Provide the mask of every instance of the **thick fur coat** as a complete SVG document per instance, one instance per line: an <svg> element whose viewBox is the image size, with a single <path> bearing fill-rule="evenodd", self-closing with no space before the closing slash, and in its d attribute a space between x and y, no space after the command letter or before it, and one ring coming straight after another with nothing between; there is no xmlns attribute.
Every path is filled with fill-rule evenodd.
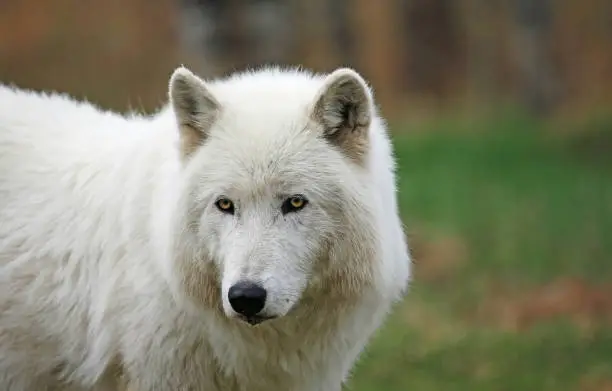
<svg viewBox="0 0 612 391"><path fill-rule="evenodd" d="M46 94L0 86L0 389L8 391L115 391L122 380L134 391L339 391L362 349L405 290L410 276L410 259L397 207L393 154L384 123L376 111L372 92L360 75L347 68L325 75L275 68L237 74L221 80L205 82L185 68L178 68L170 78L169 104L152 116L114 114L60 94ZM231 297L238 283L246 281L265 293L255 314L238 307Z"/></svg>

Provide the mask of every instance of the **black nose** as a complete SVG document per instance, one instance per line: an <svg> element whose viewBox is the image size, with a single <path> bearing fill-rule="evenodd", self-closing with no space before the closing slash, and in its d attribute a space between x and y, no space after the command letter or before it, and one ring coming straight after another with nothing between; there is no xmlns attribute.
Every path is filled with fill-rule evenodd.
<svg viewBox="0 0 612 391"><path fill-rule="evenodd" d="M250 282L242 281L244 282L239 282L229 288L228 297L229 301L233 309L238 313L247 317L252 317L256 315L264 308L267 294L266 290L260 286Z"/></svg>

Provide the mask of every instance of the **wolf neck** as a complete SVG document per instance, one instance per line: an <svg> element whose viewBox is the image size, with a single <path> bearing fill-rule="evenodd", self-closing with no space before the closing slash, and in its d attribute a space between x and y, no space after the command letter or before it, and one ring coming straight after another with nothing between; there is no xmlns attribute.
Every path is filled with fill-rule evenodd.
<svg viewBox="0 0 612 391"><path fill-rule="evenodd" d="M142 213L147 216L143 219L139 219L143 225L141 232L149 232L148 238L151 257L149 261L156 264L147 266L155 266L165 280L171 279L172 254L171 250L175 215L180 190L182 166L179 149L179 136L175 118L170 108L167 106L151 118L149 125L151 132L146 137L135 153L139 156L134 160L140 160L148 167L132 167L133 170L145 176L140 178L141 183L149 184L140 188L137 196L142 202Z"/></svg>

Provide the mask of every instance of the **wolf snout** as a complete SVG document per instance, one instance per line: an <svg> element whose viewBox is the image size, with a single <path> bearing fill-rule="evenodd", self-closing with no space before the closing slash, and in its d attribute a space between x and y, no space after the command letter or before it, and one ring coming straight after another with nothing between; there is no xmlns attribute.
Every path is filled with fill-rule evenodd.
<svg viewBox="0 0 612 391"><path fill-rule="evenodd" d="M230 287L228 294L228 298L231 306L235 312L247 318L252 318L259 314L263 309L265 305L267 296L267 291L259 285L248 281L241 281Z"/></svg>

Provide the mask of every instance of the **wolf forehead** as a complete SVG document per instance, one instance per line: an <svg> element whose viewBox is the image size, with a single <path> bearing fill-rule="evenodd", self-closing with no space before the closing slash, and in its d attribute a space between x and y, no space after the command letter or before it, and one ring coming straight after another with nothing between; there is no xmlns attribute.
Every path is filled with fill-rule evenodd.
<svg viewBox="0 0 612 391"><path fill-rule="evenodd" d="M324 76L296 69L268 68L243 72L235 74L227 78L207 82L210 92L227 112L227 118L240 118L244 116L253 116L262 115L278 121L290 121L300 116L307 116L306 107L311 104L324 80Z"/></svg>
<svg viewBox="0 0 612 391"><path fill-rule="evenodd" d="M265 154L276 159L280 159L313 145L312 141L320 135L316 132L311 131L311 115L316 97L324 81L324 76L296 69L264 68L235 74L227 78L206 82L208 91L218 106L218 113L212 121L209 134L210 140L220 139L221 143L215 147L223 151L229 149L230 154L257 157ZM309 149L310 156L316 159L315 151Z"/></svg>

